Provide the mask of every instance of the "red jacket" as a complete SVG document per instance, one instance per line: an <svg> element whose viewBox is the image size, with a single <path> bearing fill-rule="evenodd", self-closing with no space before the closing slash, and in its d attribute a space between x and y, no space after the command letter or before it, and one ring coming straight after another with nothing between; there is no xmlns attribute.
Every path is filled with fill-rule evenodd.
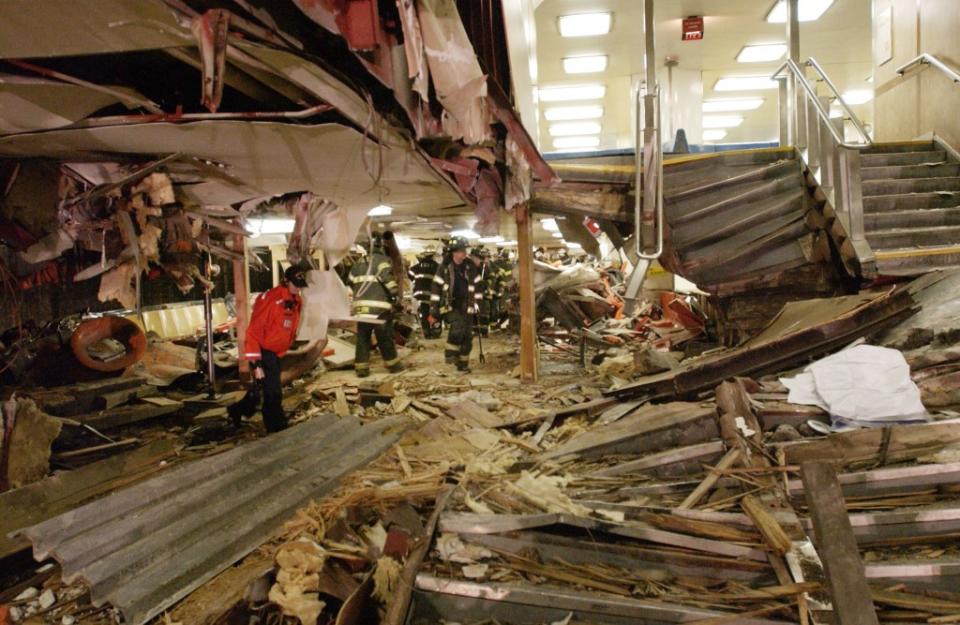
<svg viewBox="0 0 960 625"><path fill-rule="evenodd" d="M282 284L261 294L256 298L249 326L246 333L244 349L246 358L250 360L260 360L262 348L272 352L282 357L289 349L295 339L299 323L302 301L299 295L293 295L287 286Z"/></svg>

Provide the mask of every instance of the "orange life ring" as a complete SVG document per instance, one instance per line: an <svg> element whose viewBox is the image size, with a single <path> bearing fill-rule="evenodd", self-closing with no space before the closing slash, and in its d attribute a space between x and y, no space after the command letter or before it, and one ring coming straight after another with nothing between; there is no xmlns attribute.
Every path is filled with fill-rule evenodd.
<svg viewBox="0 0 960 625"><path fill-rule="evenodd" d="M146 336L142 329L135 323L125 318L116 316L106 316L83 321L74 332L70 341L72 351L83 365L91 369L104 372L113 372L125 369L139 361L146 353ZM106 339L113 339L124 345L125 354L109 360L102 360L94 357L88 352L89 348Z"/></svg>

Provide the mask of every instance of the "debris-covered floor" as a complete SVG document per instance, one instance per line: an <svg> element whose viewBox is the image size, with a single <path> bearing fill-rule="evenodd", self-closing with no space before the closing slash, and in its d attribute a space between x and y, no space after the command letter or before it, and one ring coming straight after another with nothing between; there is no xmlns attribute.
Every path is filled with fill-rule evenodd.
<svg viewBox="0 0 960 625"><path fill-rule="evenodd" d="M112 431L105 457L1 494L4 563L0 616L14 623L357 623L837 623L874 602L880 623L947 623L960 621L960 423L957 419L960 355L951 299L960 274L931 274L912 283L851 296L791 304L758 336L737 348L715 349L694 357L654 350L649 337L601 352L589 346L582 365L577 341L551 335L541 348L541 380L523 385L517 377L518 344L508 329L483 339L485 362L463 376L442 361L443 340L411 342L403 353L409 369L393 376L374 361L373 376L359 381L351 370L316 368L295 382L284 399L296 425L266 438L256 418L233 431L220 407L168 391L135 399L138 411L178 404L177 417L153 415L134 432ZM71 417L50 417L22 398L17 421L55 440ZM101 384L74 387L71 404L106 394ZM53 467L68 468L79 456L53 452ZM41 407L58 409L56 390L36 397ZM180 411L196 403L186 426ZM23 550L31 543L37 563Z"/></svg>

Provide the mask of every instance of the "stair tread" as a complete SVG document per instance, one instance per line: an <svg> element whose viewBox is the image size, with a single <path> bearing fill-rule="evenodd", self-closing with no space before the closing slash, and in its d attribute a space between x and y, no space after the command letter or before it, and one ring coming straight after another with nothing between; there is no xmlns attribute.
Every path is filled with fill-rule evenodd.
<svg viewBox="0 0 960 625"><path fill-rule="evenodd" d="M775 171L779 169L787 169L796 166L797 161L793 159L785 159L779 161L768 163L755 167L750 167L741 173L731 177L722 178L698 185L693 185L675 190L664 190L664 199L677 201L722 188L748 182L762 182L779 178L777 177L752 181L752 177ZM669 179L665 176L664 181L665 188L668 184Z"/></svg>
<svg viewBox="0 0 960 625"><path fill-rule="evenodd" d="M878 229L869 231L868 234L882 235L883 234L898 234L916 232L921 231L938 233L943 232L956 231L960 234L960 224L956 225L919 226Z"/></svg>

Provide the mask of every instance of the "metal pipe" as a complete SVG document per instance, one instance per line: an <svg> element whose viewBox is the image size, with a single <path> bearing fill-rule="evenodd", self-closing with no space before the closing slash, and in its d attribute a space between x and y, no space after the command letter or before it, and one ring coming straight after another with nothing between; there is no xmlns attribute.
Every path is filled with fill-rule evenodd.
<svg viewBox="0 0 960 625"><path fill-rule="evenodd" d="M164 114L160 106L148 99L132 96L128 93L99 85L53 70L24 61L16 59L4 59L9 63L26 70L92 90L110 95L124 102L141 106L155 114Z"/></svg>
<svg viewBox="0 0 960 625"><path fill-rule="evenodd" d="M777 79L783 79L779 76L785 69L789 69L796 78L796 83L800 85L807 95L812 101L820 119L829 129L831 134L839 146L851 149L859 149L866 146L860 143L847 143L834 126L830 123L829 112L822 106L814 89L803 75L802 71L798 65L791 60L786 60L774 73L770 78Z"/></svg>
<svg viewBox="0 0 960 625"><path fill-rule="evenodd" d="M807 60L805 64L813 69L827 85L857 130L865 144L872 146L873 142L866 131L861 121L843 99L837 87L829 77L825 71L815 59L812 57Z"/></svg>
<svg viewBox="0 0 960 625"><path fill-rule="evenodd" d="M328 104L320 104L299 111L259 112L234 112L171 114L164 113L141 115L127 115L100 117L83 120L71 126L75 128L128 125L163 122L170 123L215 120L288 119L304 119L324 113L334 108Z"/></svg>
<svg viewBox="0 0 960 625"><path fill-rule="evenodd" d="M915 65L919 65L928 64L938 69L948 76L954 83L960 84L960 71L951 67L936 57L928 53L923 53L897 69L896 73L901 76L910 68Z"/></svg>
<svg viewBox="0 0 960 625"><path fill-rule="evenodd" d="M212 399L216 396L215 383L214 347L213 324L212 297L212 287L204 288L204 311L206 342L207 366L208 397ZM208 251L203 253L204 272L206 280L210 282L212 277L211 264L212 258Z"/></svg>

